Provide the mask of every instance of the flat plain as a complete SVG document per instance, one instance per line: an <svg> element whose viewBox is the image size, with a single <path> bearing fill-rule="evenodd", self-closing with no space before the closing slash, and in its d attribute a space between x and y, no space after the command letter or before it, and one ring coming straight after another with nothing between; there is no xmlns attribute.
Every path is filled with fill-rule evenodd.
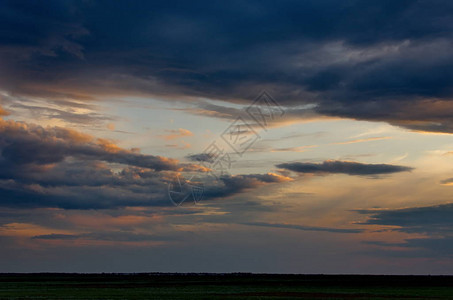
<svg viewBox="0 0 453 300"><path fill-rule="evenodd" d="M236 299L394 299L453 299L453 276L385 276L363 275L294 275L272 274L255 274L243 273L221 274L189 273L190 274L150 273L124 274L78 274L40 273L38 274L0 274L0 299Z"/></svg>

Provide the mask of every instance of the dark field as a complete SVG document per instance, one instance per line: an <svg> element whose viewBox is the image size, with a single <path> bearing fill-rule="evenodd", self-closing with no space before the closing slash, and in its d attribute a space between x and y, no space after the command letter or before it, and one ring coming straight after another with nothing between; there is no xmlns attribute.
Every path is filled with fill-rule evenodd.
<svg viewBox="0 0 453 300"><path fill-rule="evenodd" d="M365 276L353 275L349 276L337 275L265 275L239 273L235 274L158 274L154 273L128 274L0 274L0 299L236 299L366 299L453 299L453 276Z"/></svg>

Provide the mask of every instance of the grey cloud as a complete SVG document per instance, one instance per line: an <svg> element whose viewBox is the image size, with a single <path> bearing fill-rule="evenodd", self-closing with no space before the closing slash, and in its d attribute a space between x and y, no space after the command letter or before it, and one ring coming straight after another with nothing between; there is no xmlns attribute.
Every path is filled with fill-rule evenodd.
<svg viewBox="0 0 453 300"><path fill-rule="evenodd" d="M241 225L258 226L263 227L278 228L291 229L307 231L318 231L322 232L343 233L359 233L363 231L364 230L358 229L351 229L333 228L323 227L307 226L291 224L268 223L262 222L245 222L240 224L243 224Z"/></svg>
<svg viewBox="0 0 453 300"><path fill-rule="evenodd" d="M181 108L177 108L172 110L183 111L200 116L224 119L233 120L240 117L247 121L250 126L260 128L262 127L252 118L245 111L247 107L237 108L202 102L195 105L197 107ZM287 122L301 120L306 120L304 121L321 119L326 117L320 114L315 111L316 105L312 103L307 104L295 107L284 107L284 114L276 118L271 119L271 118L266 119L267 123L266 127L277 127L283 125ZM248 103L249 105L253 103L251 98Z"/></svg>
<svg viewBox="0 0 453 300"><path fill-rule="evenodd" d="M220 177L221 184L205 188L204 193L207 199L214 198L222 198L237 194L238 193L267 184L283 182L292 180L291 178L276 174L270 173L265 174L258 174L236 175L229 175Z"/></svg>
<svg viewBox="0 0 453 300"><path fill-rule="evenodd" d="M60 162L69 157L73 157L88 160L96 160L123 164L152 169L159 171L164 170L177 170L184 167L191 168L196 167L191 165L184 166L180 165L176 160L158 156L140 154L131 150L121 149L109 141L95 138L75 131L58 127L48 128L44 128L40 126L18 122L10 121L5 121L0 119L0 142L1 158L0 163L17 165L34 163L37 164L47 164Z"/></svg>
<svg viewBox="0 0 453 300"><path fill-rule="evenodd" d="M30 207L55 207L67 209L104 209L131 206L170 206L167 192L168 184L173 181L177 172L195 172L202 174L208 170L196 164L182 163L170 158L141 154L136 151L123 149L108 141L100 139L72 130L56 127L44 127L11 120L7 121L0 119L0 206L25 208ZM208 182L205 187L205 200L211 200L234 195L267 183L280 182L290 179L283 176L269 173L229 176L223 177L220 182ZM111 164L120 164L120 170L113 171Z"/></svg>
<svg viewBox="0 0 453 300"><path fill-rule="evenodd" d="M83 104L78 105L70 102L71 101L63 101L58 105L64 105L69 108L63 109L58 109L54 108L44 107L29 105L23 105L15 103L10 106L12 108L19 108L29 110L31 114L40 118L52 119L56 119L64 121L69 123L82 124L88 124L92 125L101 124L105 123L107 121L111 121L115 118L108 116L104 115L93 111L84 113L77 113L69 107L76 105L83 106Z"/></svg>
<svg viewBox="0 0 453 300"><path fill-rule="evenodd" d="M399 209L379 210L357 210L358 213L369 215L369 219L360 224L367 225L397 226L388 230L424 235L427 237L417 238L407 238L399 243L389 243L377 241L371 241L367 244L376 245L382 247L401 247L406 248L413 252L408 255L420 257L430 257L434 256L451 257L453 248L453 221L451 217L453 210L453 204L446 204L431 206Z"/></svg>
<svg viewBox="0 0 453 300"><path fill-rule="evenodd" d="M201 153L197 154L193 154L186 156L189 160L193 161L204 162L212 162L214 157L213 155L206 153Z"/></svg>
<svg viewBox="0 0 453 300"><path fill-rule="evenodd" d="M325 161L321 163L304 163L300 162L284 163L276 165L277 167L288 170L300 173L335 174L339 173L343 174L364 176L371 175L376 175L389 174L408 171L412 171L412 168L403 166L384 164L366 164L354 162L342 161Z"/></svg>
<svg viewBox="0 0 453 300"><path fill-rule="evenodd" d="M453 233L453 220L451 216L453 212L453 204L444 204L435 206L409 208L392 210L359 210L358 212L362 214L366 214L370 216L368 220L364 224L384 225L395 226L401 226L398 230L407 232L428 233L442 233L449 232Z"/></svg>
<svg viewBox="0 0 453 300"><path fill-rule="evenodd" d="M441 184L450 185L448 184L453 184L453 178L449 178L447 179L443 180L442 179Z"/></svg>

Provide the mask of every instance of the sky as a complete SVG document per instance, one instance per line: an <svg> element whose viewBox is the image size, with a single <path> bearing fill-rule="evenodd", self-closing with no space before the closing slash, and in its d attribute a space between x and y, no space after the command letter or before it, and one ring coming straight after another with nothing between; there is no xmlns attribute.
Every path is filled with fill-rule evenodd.
<svg viewBox="0 0 453 300"><path fill-rule="evenodd" d="M337 1L328 0L278 1L14 1L0 0L0 272L232 272L336 274L453 274L453 9L453 2L447 0Z"/></svg>

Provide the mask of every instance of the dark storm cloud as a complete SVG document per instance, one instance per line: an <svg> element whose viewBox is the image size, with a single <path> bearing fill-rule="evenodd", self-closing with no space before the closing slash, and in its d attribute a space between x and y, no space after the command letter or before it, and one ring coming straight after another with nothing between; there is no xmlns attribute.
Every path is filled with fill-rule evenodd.
<svg viewBox="0 0 453 300"><path fill-rule="evenodd" d="M132 1L125 3L106 1L45 1L37 2L3 1L0 8L1 46L0 88L11 93L66 99L86 99L107 95L125 95L138 94L187 97L203 97L238 102L248 101L265 87L284 105L291 106L307 103L317 103L316 113L357 119L383 121L415 130L453 132L451 117L452 106L453 56L451 50L453 43L453 3L447 0L359 1L326 1L285 1L277 3L273 1L174 1L160 2Z"/></svg>
<svg viewBox="0 0 453 300"><path fill-rule="evenodd" d="M339 173L343 174L364 176L369 175L376 175L389 174L408 171L412 171L412 168L403 166L384 164L367 164L345 161L325 161L322 163L304 163L300 162L284 163L276 165L276 167L300 173L304 173L335 174Z"/></svg>

